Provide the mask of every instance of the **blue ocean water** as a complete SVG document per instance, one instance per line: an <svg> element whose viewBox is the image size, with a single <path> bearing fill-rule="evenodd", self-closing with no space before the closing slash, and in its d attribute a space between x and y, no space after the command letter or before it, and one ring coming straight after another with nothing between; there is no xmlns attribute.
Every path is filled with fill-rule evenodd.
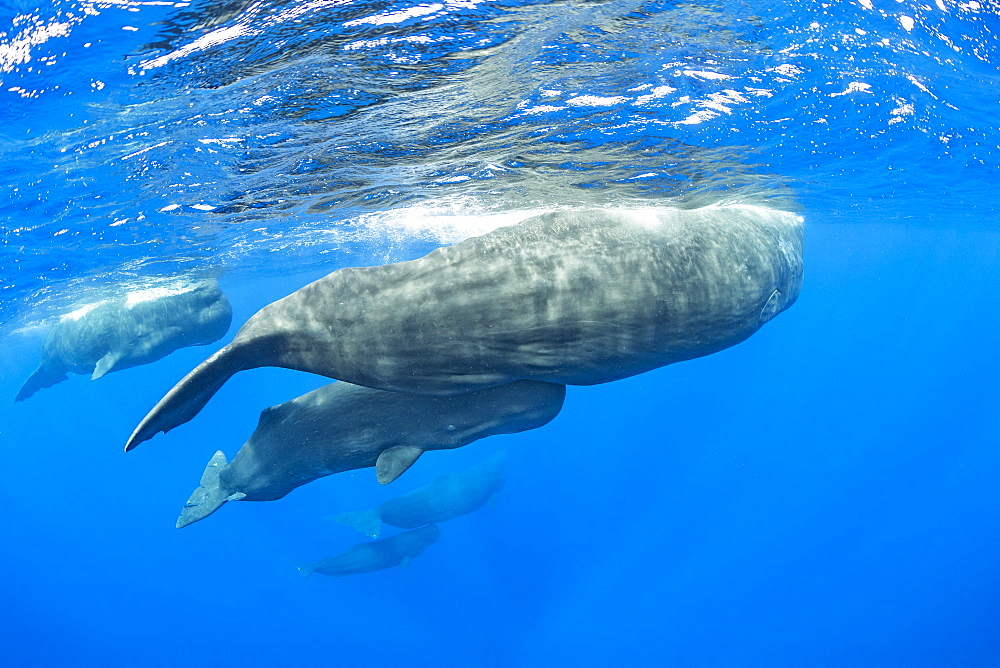
<svg viewBox="0 0 1000 668"><path fill-rule="evenodd" d="M995 1L707 2L448 0L426 3L331 0L27 2L0 2L0 338L0 502L7 510L0 554L0 662L17 666L103 666L996 665L1000 660L1000 424L997 286L1000 282L1000 8ZM234 503L181 532L172 523L215 449L233 455L254 428L261 410L326 384L325 378L279 369L248 371L231 380L196 419L126 455L121 448L134 426L173 383L223 343L258 309L334 269L409 259L533 212L558 206L693 205L743 200L794 209L806 218L806 279L799 302L745 342L723 352L598 387L570 387L562 414L542 429L426 455L396 483L380 487L370 468L323 478L273 503ZM225 339L93 381L78 375L15 405L11 399L36 365L45 330L61 314L114 293L217 277L234 306L234 327ZM294 564L328 557L363 540L329 515L372 506L502 451L508 453L507 483L496 505L441 524L441 538L407 567L342 578L300 577Z"/></svg>

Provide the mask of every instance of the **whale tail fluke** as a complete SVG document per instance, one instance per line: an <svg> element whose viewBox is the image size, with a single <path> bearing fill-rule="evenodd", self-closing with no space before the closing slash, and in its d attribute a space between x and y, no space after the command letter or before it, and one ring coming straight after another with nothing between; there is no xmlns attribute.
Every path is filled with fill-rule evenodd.
<svg viewBox="0 0 1000 668"><path fill-rule="evenodd" d="M160 432L166 432L192 419L205 405L231 376L248 367L245 363L252 358L252 351L234 343L224 347L203 362L189 373L168 392L152 409L133 432L124 449L128 451Z"/></svg>
<svg viewBox="0 0 1000 668"><path fill-rule="evenodd" d="M307 577L311 575L315 572L315 568L312 564L308 564L299 562L293 562L296 567L298 571L303 577Z"/></svg>
<svg viewBox="0 0 1000 668"><path fill-rule="evenodd" d="M15 402L23 401L31 396L39 390L49 387L66 380L68 377L65 371L55 371L48 369L43 366L39 366L28 378L24 383L18 392L15 398Z"/></svg>
<svg viewBox="0 0 1000 668"><path fill-rule="evenodd" d="M381 533L382 523L382 519L380 514L376 508L371 510L346 512L329 517L333 521L354 528L363 534L373 539L377 539Z"/></svg>
<svg viewBox="0 0 1000 668"><path fill-rule="evenodd" d="M200 484L189 497L176 522L176 528L183 528L210 515L228 501L239 500L247 496L243 493L227 494L220 488L219 479L221 471L228 463L223 451L217 451L207 465L201 477Z"/></svg>

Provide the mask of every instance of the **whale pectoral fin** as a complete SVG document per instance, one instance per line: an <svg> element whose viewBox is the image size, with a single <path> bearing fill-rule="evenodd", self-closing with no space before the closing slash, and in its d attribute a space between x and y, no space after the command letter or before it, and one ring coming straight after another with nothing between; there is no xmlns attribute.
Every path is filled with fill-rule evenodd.
<svg viewBox="0 0 1000 668"><path fill-rule="evenodd" d="M120 353L110 352L97 362L91 378L93 380L99 379L109 372L113 370L115 365L120 361L121 357Z"/></svg>
<svg viewBox="0 0 1000 668"><path fill-rule="evenodd" d="M376 463L376 476L379 483L387 484L393 481L413 465L424 451L414 446L394 446L383 451L379 456Z"/></svg>

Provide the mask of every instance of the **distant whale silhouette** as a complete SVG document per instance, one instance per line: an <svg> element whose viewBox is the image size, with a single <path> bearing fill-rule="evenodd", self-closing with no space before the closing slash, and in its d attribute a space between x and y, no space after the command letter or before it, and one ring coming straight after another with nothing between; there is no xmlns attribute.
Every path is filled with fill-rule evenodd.
<svg viewBox="0 0 1000 668"><path fill-rule="evenodd" d="M439 538L440 533L438 527L434 524L398 534L389 538L356 545L342 554L305 565L298 566L300 573L305 576L315 573L336 577L370 572L387 569L401 564L405 566L410 560L422 554L425 549Z"/></svg>
<svg viewBox="0 0 1000 668"><path fill-rule="evenodd" d="M241 328L233 342L198 366L165 395L133 432L125 449L192 419L232 374L251 367L276 366L311 372L369 387L425 395L449 396L526 379L578 385L604 383L722 350L745 339L796 300L802 281L802 219L790 213L745 204L694 209L579 210L553 211L431 253L417 260L375 267L340 269L263 308Z"/></svg>
<svg viewBox="0 0 1000 668"><path fill-rule="evenodd" d="M182 347L208 344L218 340L228 331L232 318L231 307L216 281L210 280L186 291L149 298L142 292L90 305L65 316L49 330L45 340L38 369L25 381L14 401L25 400L39 390L67 380L67 373L92 374L92 379L100 378L107 373L155 361Z"/></svg>
<svg viewBox="0 0 1000 668"><path fill-rule="evenodd" d="M179 529L208 516L229 500L267 501L279 499L297 487L321 477L348 470L375 466L378 481L386 484L405 472L424 451L460 447L490 435L519 432L540 427L554 418L562 408L565 386L535 381L522 381L453 397L431 397L375 390L342 382L333 383L262 412L258 426L230 464L219 450L207 465L198 488L192 493L175 524ZM431 522L427 520L407 528Z"/></svg>
<svg viewBox="0 0 1000 668"><path fill-rule="evenodd" d="M331 518L336 522L350 526L373 538L378 538L383 524L405 529L446 521L477 510L499 493L504 483L506 458L503 453L499 453L460 473L442 475L429 484L414 491L389 500L370 510L365 511L341 513Z"/></svg>

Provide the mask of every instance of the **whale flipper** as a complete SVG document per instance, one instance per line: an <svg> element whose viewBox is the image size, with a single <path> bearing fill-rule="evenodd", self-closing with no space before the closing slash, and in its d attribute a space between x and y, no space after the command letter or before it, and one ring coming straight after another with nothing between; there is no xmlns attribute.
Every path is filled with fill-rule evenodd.
<svg viewBox="0 0 1000 668"><path fill-rule="evenodd" d="M121 354L114 352L110 352L98 361L92 374L91 379L94 380L101 378L107 373L113 370L115 366L121 359Z"/></svg>
<svg viewBox="0 0 1000 668"><path fill-rule="evenodd" d="M55 371L41 366L27 378L15 397L15 402L22 401L30 397L37 391L54 385L68 379L68 374L64 371Z"/></svg>
<svg viewBox="0 0 1000 668"><path fill-rule="evenodd" d="M228 501L240 500L247 495L243 493L238 493L227 495L220 489L219 478L221 471L228 463L223 451L217 451L207 465L202 475L199 487L192 493L181 512L176 524L178 529L200 520L210 515Z"/></svg>
<svg viewBox="0 0 1000 668"><path fill-rule="evenodd" d="M253 354L248 347L233 343L224 347L211 356L189 373L164 396L145 417L133 432L125 446L125 450L129 451L159 432L166 432L192 419L214 395L231 376L240 371L254 366L251 361Z"/></svg>
<svg viewBox="0 0 1000 668"><path fill-rule="evenodd" d="M376 466L376 476L379 483L388 484L396 479L416 462L423 450L414 446L394 446L381 452L377 459Z"/></svg>
<svg viewBox="0 0 1000 668"><path fill-rule="evenodd" d="M378 509L372 509L365 511L353 511L341 513L329 518L333 521L353 528L370 538L377 539L381 533L382 523L382 519Z"/></svg>

